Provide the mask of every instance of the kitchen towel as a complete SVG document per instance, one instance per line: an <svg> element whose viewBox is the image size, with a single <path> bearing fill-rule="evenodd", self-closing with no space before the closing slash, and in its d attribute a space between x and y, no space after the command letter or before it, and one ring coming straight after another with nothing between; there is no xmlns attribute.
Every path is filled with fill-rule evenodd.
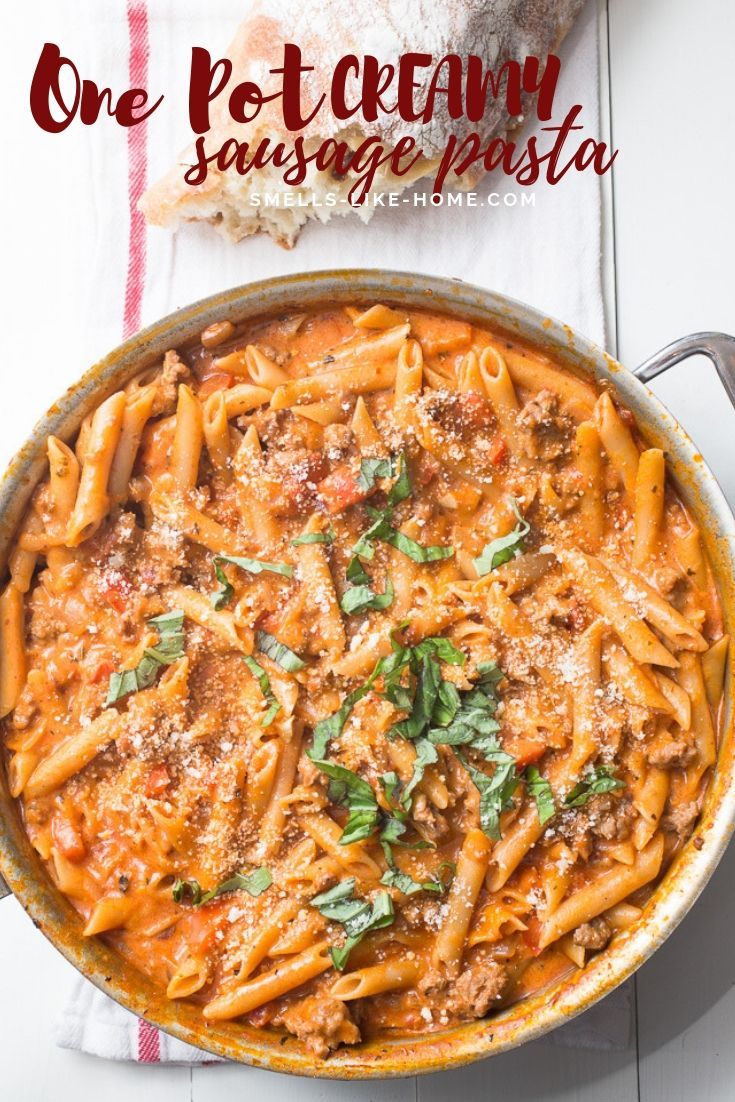
<svg viewBox="0 0 735 1102"><path fill-rule="evenodd" d="M477 187L477 207L405 205L395 210L378 210L367 227L354 216L308 226L293 251L280 250L267 236L232 245L204 225L186 226L175 234L146 227L135 206L145 186L165 171L186 142L188 58L192 45L206 46L216 57L225 49L244 10L239 0L112 0L105 4L84 0L62 14L54 0L41 0L39 20L45 38L61 42L84 74L118 89L141 85L166 99L146 123L124 132L113 125L71 129L63 135L67 163L74 163L73 187L62 177L58 185L70 189L67 224L54 227L54 240L70 245L46 256L51 278L58 263L58 356L32 396L36 414L81 373L81 369L135 329L195 299L250 280L305 270L360 266L404 269L461 278L528 301L603 344L605 339L601 271L601 200L599 179L590 173L570 174L556 187L536 186L530 193L503 178L486 179ZM115 1004L85 980L77 980L57 1029L57 1044L112 1059L193 1064L214 1058L163 1034ZM563 64L554 117L563 118L569 106L582 103L586 135L600 136L597 4L590 0L562 49ZM628 984L542 1042L594 1048L625 1048L631 1040L632 1000Z"/></svg>

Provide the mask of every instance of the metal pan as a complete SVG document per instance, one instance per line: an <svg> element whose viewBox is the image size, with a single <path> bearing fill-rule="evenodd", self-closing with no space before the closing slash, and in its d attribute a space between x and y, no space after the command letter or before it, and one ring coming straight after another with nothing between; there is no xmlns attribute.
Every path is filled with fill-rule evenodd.
<svg viewBox="0 0 735 1102"><path fill-rule="evenodd" d="M297 1041L266 1034L236 1021L205 1026L196 1007L171 1001L97 938L83 939L81 919L51 882L24 833L3 772L0 778L0 873L38 927L79 970L114 999L171 1034L230 1059L283 1072L329 1078L359 1079L411 1075L442 1070L504 1051L546 1033L581 1012L615 988L654 952L686 914L717 866L735 824L735 774L732 732L733 673L728 671L724 731L715 772L695 835L679 854L640 919L578 973L488 1019L468 1023L439 1034L369 1043L340 1051L317 1063ZM71 439L87 412L139 371L159 359L165 351L195 338L208 325L222 319L238 320L310 305L380 301L443 312L493 327L543 349L574 370L609 382L636 416L649 444L663 448L684 499L700 527L721 588L727 630L735 628L735 520L714 478L685 432L644 384L683 359L701 353L712 358L730 399L735 405L735 337L712 333L697 334L672 344L631 373L582 336L524 304L459 281L391 271L347 270L276 278L219 294L179 311L128 340L94 367L49 410L14 460L0 485L0 567L6 562L10 543L30 496L45 467L45 440L49 433Z"/></svg>

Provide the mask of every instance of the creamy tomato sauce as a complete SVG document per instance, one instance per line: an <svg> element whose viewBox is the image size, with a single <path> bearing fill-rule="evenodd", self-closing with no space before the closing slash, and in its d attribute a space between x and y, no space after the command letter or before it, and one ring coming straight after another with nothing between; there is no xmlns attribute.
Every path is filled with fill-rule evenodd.
<svg viewBox="0 0 735 1102"><path fill-rule="evenodd" d="M49 477L37 490L18 540L2 598L3 665L0 686L9 778L33 844L82 918L86 936L102 936L176 998L194 999L209 1022L231 1017L296 1036L320 1059L339 1045L394 1033L427 1032L489 1014L577 968L641 916L652 887L694 830L716 751L716 728L726 649L717 594L696 526L667 477L663 453L648 447L614 395L512 339L457 319L381 305L288 312L248 324L218 323L101 404L71 444L49 440Z"/></svg>

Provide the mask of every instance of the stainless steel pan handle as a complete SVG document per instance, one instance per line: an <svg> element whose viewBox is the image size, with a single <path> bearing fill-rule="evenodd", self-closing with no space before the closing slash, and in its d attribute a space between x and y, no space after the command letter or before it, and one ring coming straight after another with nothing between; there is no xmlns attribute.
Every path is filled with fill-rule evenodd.
<svg viewBox="0 0 735 1102"><path fill-rule="evenodd" d="M634 374L644 382L648 382L683 360L697 354L705 355L713 362L731 403L735 408L735 337L724 333L710 332L701 332L684 337L670 344L647 360L634 370Z"/></svg>

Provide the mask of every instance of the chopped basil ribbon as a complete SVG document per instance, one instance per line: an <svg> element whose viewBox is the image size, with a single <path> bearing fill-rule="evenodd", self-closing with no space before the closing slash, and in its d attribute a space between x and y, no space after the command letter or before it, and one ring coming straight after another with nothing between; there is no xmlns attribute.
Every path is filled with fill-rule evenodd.
<svg viewBox="0 0 735 1102"><path fill-rule="evenodd" d="M552 791L549 781L543 778L535 766L528 766L525 773L525 780L528 793L535 800L540 824L543 825L555 815L555 805Z"/></svg>
<svg viewBox="0 0 735 1102"><path fill-rule="evenodd" d="M259 574L265 572L271 572L291 579L294 574L294 569L291 565L283 563L273 563L239 556L221 555L215 555L212 561L215 569L216 579L221 585L211 596L210 600L215 610L219 611L227 605L232 598L234 590L222 568L223 564L232 564L253 574Z"/></svg>
<svg viewBox="0 0 735 1102"><path fill-rule="evenodd" d="M384 610L391 606L395 597L394 589L390 577L386 577L386 586L383 594L375 594L367 584L354 585L347 589L341 599L340 604L341 610L350 616L368 610Z"/></svg>
<svg viewBox="0 0 735 1102"><path fill-rule="evenodd" d="M158 643L153 647L146 648L138 664L134 669L113 673L110 677L107 696L103 707L107 707L126 696L149 687L154 683L160 670L183 656L185 639L183 631L184 612L178 610L174 610L155 617L148 621L148 626L153 628L158 632L159 638Z"/></svg>
<svg viewBox="0 0 735 1102"><path fill-rule="evenodd" d="M244 661L247 667L258 682L261 691L266 701L269 705L268 710L260 721L261 727L268 727L273 721L280 710L281 706L272 690L269 677L264 669L250 656L244 656Z"/></svg>
<svg viewBox="0 0 735 1102"><path fill-rule="evenodd" d="M392 508L409 497L413 493L405 455L401 454L388 458L382 458L362 459L360 470L357 480L359 486L366 491L372 490L378 478L397 478L388 493L388 503Z"/></svg>
<svg viewBox="0 0 735 1102"><path fill-rule="evenodd" d="M501 837L499 823L500 814L510 806L512 797L519 782L515 759L498 747L492 760L495 764L495 769L491 777L468 762L462 754L458 752L457 756L465 767L480 795L480 824L483 831L490 839L497 841Z"/></svg>
<svg viewBox="0 0 735 1102"><path fill-rule="evenodd" d="M456 695L451 699L451 708L445 692L445 709L443 715L439 709L434 709L433 719L436 726L432 726L427 733L428 740L435 745L469 746L490 760L488 756L494 754L498 748L495 736L500 729L500 723L495 719L498 700L497 685L504 675L495 662L484 662L477 665L479 678L470 690L460 693L455 690Z"/></svg>
<svg viewBox="0 0 735 1102"><path fill-rule="evenodd" d="M372 490L375 486L377 479L382 478L390 478L393 472L393 464L391 458L369 458L361 460L360 468L360 472L357 478L357 482L361 489L368 491Z"/></svg>
<svg viewBox="0 0 735 1102"><path fill-rule="evenodd" d="M312 759L317 767L330 778L328 797L334 803L346 808L349 812L349 817L339 840L340 844L346 845L363 840L370 836L378 823L380 815L380 809L371 785L357 774L343 766L329 761Z"/></svg>
<svg viewBox="0 0 735 1102"><path fill-rule="evenodd" d="M391 523L394 508L411 495L412 489L406 456L402 453L390 459L362 460L358 482L363 489L372 489L378 477L397 477L387 496L387 508L378 510L367 507L367 511L374 522L352 547L353 556L348 567L348 580L360 584L367 584L369 579L359 564L358 557L371 561L375 553L374 543L378 541L390 544L415 562L422 563L443 560L454 556L454 547L424 546L394 528Z"/></svg>
<svg viewBox="0 0 735 1102"><path fill-rule="evenodd" d="M335 532L331 522L326 532L316 532L303 534L290 540L291 546L297 546L313 544L331 544L336 538Z"/></svg>
<svg viewBox="0 0 735 1102"><path fill-rule="evenodd" d="M391 895L386 891L378 892L371 901L354 898L355 878L349 878L327 891L313 898L311 903L323 917L341 924L347 936L343 947L330 949L330 955L335 968L340 971L345 968L351 951L365 936L368 932L390 926L394 922L395 916Z"/></svg>
<svg viewBox="0 0 735 1102"><path fill-rule="evenodd" d="M424 563L448 559L454 555L454 548L436 545L426 546L420 544L391 526L392 509L378 510L367 507L367 512L373 519L373 524L367 529L353 546L352 553L369 561L375 556L375 541L387 543L393 546L415 562Z"/></svg>
<svg viewBox="0 0 735 1102"><path fill-rule="evenodd" d="M592 767L588 772L570 791L564 799L564 807L573 808L583 806L592 796L607 793L625 787L625 783L614 775L612 767L608 766Z"/></svg>
<svg viewBox="0 0 735 1102"><path fill-rule="evenodd" d="M254 897L260 896L273 882L272 874L267 867L259 867L246 874L239 873L232 876L210 891L203 893L198 881L177 879L173 884L172 893L174 901L178 903L184 903L187 895L192 905L201 906L223 894L239 890L243 890Z"/></svg>
<svg viewBox="0 0 735 1102"><path fill-rule="evenodd" d="M287 646L265 631L256 631L256 648L287 672L296 672L306 667L306 663Z"/></svg>
<svg viewBox="0 0 735 1102"><path fill-rule="evenodd" d="M515 498L511 498L510 502L518 523L511 532L488 543L480 556L474 559L474 566L480 578L501 565L509 561L524 550L525 538L530 531L530 525L521 514Z"/></svg>
<svg viewBox="0 0 735 1102"><path fill-rule="evenodd" d="M437 894L441 894L448 889L453 875L446 883L441 877L441 870L446 867L454 868L454 862L443 862L438 871L436 877L423 881L416 881L408 874L393 866L388 869L383 875L380 882L388 887L394 887L405 895L412 895L422 891L431 892Z"/></svg>
<svg viewBox="0 0 735 1102"><path fill-rule="evenodd" d="M354 585L368 585L371 579L362 565L358 556L353 554L349 561L346 572L346 577L348 581Z"/></svg>

